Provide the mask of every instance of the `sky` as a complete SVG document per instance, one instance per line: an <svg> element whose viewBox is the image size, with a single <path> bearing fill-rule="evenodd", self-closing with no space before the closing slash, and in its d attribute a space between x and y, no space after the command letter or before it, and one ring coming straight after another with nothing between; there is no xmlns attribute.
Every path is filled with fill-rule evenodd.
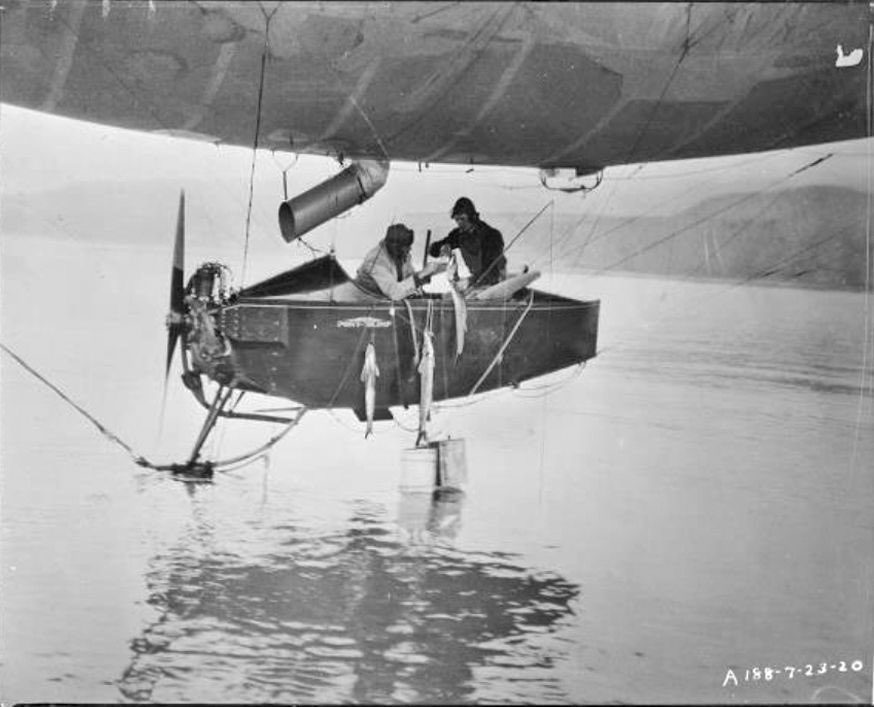
<svg viewBox="0 0 874 707"><path fill-rule="evenodd" d="M533 169L433 165L420 171L416 164L393 163L385 189L355 211L374 209L382 214L414 205L421 212L448 212L455 199L463 194L473 198L482 214L504 210L535 213L552 199L558 212L578 212L586 208L603 215L662 214L678 211L704 199L738 191L763 190L797 169L827 155L833 156L792 180L792 185L825 184L867 190L869 182L874 141L869 139L746 155L634 165L606 169L602 184L591 193L570 195L541 186L537 170ZM247 195L252 159L252 149L215 145L165 136L146 134L61 118L2 104L0 108L0 195L25 195L92 181L122 182L149 179L174 181L184 185L186 180L226 180ZM298 193L339 171L339 165L330 158L258 151L253 187L262 194L266 190L282 197L282 172L287 169L289 193Z"/></svg>
<svg viewBox="0 0 874 707"><path fill-rule="evenodd" d="M169 248L176 221L176 205L180 188L186 191L186 248L193 260L218 259L233 266L241 279L250 282L330 250L350 269L380 239L390 223L404 222L415 230L414 258L420 257L429 229L435 239L445 236L454 226L449 214L457 197L470 196L485 220L500 229L509 245L527 230L529 240L541 234L564 234L569 228L550 217L566 216L579 225L586 216L603 225L610 217L671 216L706 200L732 194L817 184L870 190L874 140L862 140L754 154L607 168L601 184L591 192L568 194L542 187L536 169L436 165L420 170L416 164L393 163L385 187L363 204L307 233L304 239L288 245L279 234L277 210L284 197L282 175L286 170L288 195L293 196L336 174L342 168L332 158L257 151L251 204L248 208L253 150L96 125L0 104L0 198L9 211L0 214L0 234L7 237L18 235L17 223L26 222L25 232L68 241L120 238L120 245L134 244ZM832 157L788 180L786 176L827 155Z"/></svg>

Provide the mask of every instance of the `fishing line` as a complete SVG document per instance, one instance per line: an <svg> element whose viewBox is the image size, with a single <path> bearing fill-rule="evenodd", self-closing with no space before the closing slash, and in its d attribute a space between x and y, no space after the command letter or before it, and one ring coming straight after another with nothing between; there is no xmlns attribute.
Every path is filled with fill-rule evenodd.
<svg viewBox="0 0 874 707"><path fill-rule="evenodd" d="M546 423L547 409L547 396L543 396L541 403L541 429L539 451L538 497L538 506L542 506L543 494L544 462L545 456L547 427Z"/></svg>
<svg viewBox="0 0 874 707"><path fill-rule="evenodd" d="M565 379L552 383L548 383L536 386L523 387L521 384L510 389L511 394L515 397L519 398L536 399L550 395L557 390L567 385L580 376L586 366L587 361L583 361L573 366L571 372ZM535 394L526 394L530 392Z"/></svg>
<svg viewBox="0 0 874 707"><path fill-rule="evenodd" d="M573 263L576 265L586 249L591 242L596 230L608 207L616 193L618 186L614 181L611 190L605 199L593 223L585 240L581 246L574 247L568 252L578 252L577 260ZM560 237L559 242L560 247L570 242L572 237L576 232L580 225L590 215L584 211L581 217L571 226L565 230L564 234ZM551 241L550 246L550 264L554 258L553 249L553 244ZM563 276L565 282L571 275L567 273ZM534 264L538 261L535 259Z"/></svg>
<svg viewBox="0 0 874 707"><path fill-rule="evenodd" d="M518 239L540 216L547 208L554 205L554 198L548 202L537 212L502 250L502 255L506 255L510 248ZM501 259L496 257L492 262L477 278L471 285L472 288L485 277L495 266Z"/></svg>

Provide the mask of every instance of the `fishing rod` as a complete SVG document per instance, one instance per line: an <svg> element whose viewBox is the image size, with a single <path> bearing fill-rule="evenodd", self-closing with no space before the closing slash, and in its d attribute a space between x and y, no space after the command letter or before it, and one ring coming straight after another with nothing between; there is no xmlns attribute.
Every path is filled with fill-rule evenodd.
<svg viewBox="0 0 874 707"><path fill-rule="evenodd" d="M554 200L550 200L531 218L519 232L502 250L501 255L505 255L511 247L518 239L540 216L546 209L554 204ZM495 258L492 262L479 276L471 286L474 286L480 282L494 267L498 263L500 258Z"/></svg>

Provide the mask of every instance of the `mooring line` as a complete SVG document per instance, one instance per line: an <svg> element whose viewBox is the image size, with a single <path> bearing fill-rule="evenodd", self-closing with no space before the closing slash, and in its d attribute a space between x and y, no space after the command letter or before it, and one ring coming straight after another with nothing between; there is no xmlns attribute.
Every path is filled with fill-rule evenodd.
<svg viewBox="0 0 874 707"><path fill-rule="evenodd" d="M74 401L59 388L48 380L8 347L0 342L0 348L16 361L20 365L59 396L92 423L106 437L126 450L135 462L141 465L149 462L142 456L136 454L132 447L122 440L92 415Z"/></svg>
<svg viewBox="0 0 874 707"><path fill-rule="evenodd" d="M122 447L137 465L143 467L158 471L174 471L184 466L179 464L155 464L142 455L136 453L133 448L109 429L80 405L73 400L57 386L32 367L21 357L0 341L0 348L26 370L49 388L94 425L106 438ZM218 471L229 471L228 467L239 468L259 457L263 456L293 428L298 424L303 415L308 409L303 407L298 410L298 415L293 419L278 433L264 444L253 451L228 459L211 463L210 466Z"/></svg>

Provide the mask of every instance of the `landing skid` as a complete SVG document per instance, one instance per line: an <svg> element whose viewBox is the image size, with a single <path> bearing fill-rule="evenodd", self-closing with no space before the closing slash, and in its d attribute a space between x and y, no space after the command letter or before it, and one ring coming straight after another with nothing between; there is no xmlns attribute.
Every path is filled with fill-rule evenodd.
<svg viewBox="0 0 874 707"><path fill-rule="evenodd" d="M192 480L210 480L216 470L225 471L232 467L245 465L266 452L290 431L300 420L307 410L304 406L298 408L296 417L286 417L249 413L239 413L226 409L235 389L224 385L220 385L213 398L211 403L207 404L199 376L187 370L183 378L186 385L194 392L194 396L208 411L189 458L186 462L163 465L154 465L143 459L137 463L158 470L169 471L175 476ZM263 445L248 453L220 461L205 461L200 459L201 451L216 423L219 417L283 423L285 427ZM241 391L233 405L238 404L245 391Z"/></svg>

